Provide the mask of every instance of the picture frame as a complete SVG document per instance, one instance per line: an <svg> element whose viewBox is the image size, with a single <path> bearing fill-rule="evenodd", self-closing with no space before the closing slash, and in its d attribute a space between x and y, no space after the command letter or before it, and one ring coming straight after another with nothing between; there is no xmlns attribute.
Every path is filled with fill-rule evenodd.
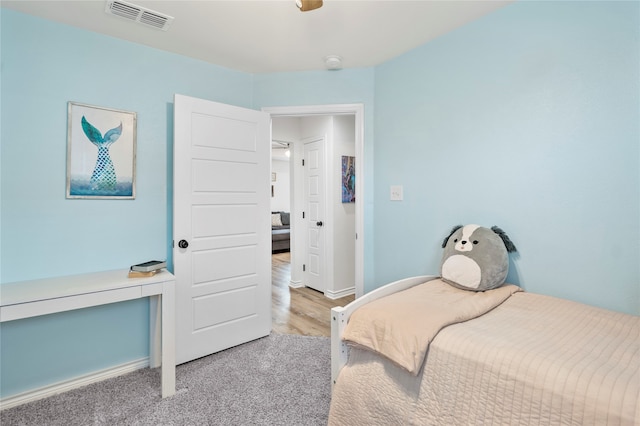
<svg viewBox="0 0 640 426"><path fill-rule="evenodd" d="M135 199L137 127L137 112L127 111L84 104L70 101L68 105L67 130L67 160L66 199Z"/></svg>
<svg viewBox="0 0 640 426"><path fill-rule="evenodd" d="M355 156L342 156L341 160L341 193L342 203L355 203L356 198L355 187Z"/></svg>

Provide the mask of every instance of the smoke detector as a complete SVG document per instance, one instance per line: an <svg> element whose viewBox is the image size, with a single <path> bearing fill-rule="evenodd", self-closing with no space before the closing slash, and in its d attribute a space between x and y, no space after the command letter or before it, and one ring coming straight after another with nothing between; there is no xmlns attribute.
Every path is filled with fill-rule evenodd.
<svg viewBox="0 0 640 426"><path fill-rule="evenodd" d="M329 55L324 58L324 59L327 70L340 70L342 67L342 59L340 56L336 55Z"/></svg>
<svg viewBox="0 0 640 426"><path fill-rule="evenodd" d="M130 3L119 0L108 0L106 5L105 12L117 16L165 31L169 28L174 19L175 18L131 3Z"/></svg>

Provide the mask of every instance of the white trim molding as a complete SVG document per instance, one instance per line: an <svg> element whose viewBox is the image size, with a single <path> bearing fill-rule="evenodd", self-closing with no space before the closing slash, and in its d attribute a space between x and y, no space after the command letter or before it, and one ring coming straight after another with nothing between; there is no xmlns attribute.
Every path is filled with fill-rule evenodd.
<svg viewBox="0 0 640 426"><path fill-rule="evenodd" d="M355 293L355 287L352 287L345 289L335 292L329 291L325 291L324 295L328 298L333 300L348 296L349 296Z"/></svg>
<svg viewBox="0 0 640 426"><path fill-rule="evenodd" d="M289 287L294 288L300 288L304 287L304 286L300 280L291 280L289 284Z"/></svg>

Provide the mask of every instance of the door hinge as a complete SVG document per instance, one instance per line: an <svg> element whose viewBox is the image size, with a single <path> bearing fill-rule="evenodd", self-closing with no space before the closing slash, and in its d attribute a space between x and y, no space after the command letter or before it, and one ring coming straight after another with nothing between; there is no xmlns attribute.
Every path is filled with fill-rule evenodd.
<svg viewBox="0 0 640 426"><path fill-rule="evenodd" d="M302 166L305 166L305 161L306 160L302 159Z"/></svg>
<svg viewBox="0 0 640 426"><path fill-rule="evenodd" d="M306 264L301 265L304 267L302 268L304 273L306 270Z"/></svg>
<svg viewBox="0 0 640 426"><path fill-rule="evenodd" d="M302 218L305 219L305 212L302 212Z"/></svg>

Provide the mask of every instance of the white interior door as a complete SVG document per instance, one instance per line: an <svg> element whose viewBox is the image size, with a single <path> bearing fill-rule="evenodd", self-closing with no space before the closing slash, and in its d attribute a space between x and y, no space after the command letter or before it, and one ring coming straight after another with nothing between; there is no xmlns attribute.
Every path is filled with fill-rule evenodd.
<svg viewBox="0 0 640 426"><path fill-rule="evenodd" d="M180 364L269 334L271 328L270 219L270 116L266 113L179 95L174 96L174 271L176 278L176 362Z"/></svg>
<svg viewBox="0 0 640 426"><path fill-rule="evenodd" d="M324 292L325 288L324 279L325 247L324 242L325 238L324 227L325 213L324 162L324 138L304 143L304 227L306 231L306 258L303 275L303 282L305 286Z"/></svg>

